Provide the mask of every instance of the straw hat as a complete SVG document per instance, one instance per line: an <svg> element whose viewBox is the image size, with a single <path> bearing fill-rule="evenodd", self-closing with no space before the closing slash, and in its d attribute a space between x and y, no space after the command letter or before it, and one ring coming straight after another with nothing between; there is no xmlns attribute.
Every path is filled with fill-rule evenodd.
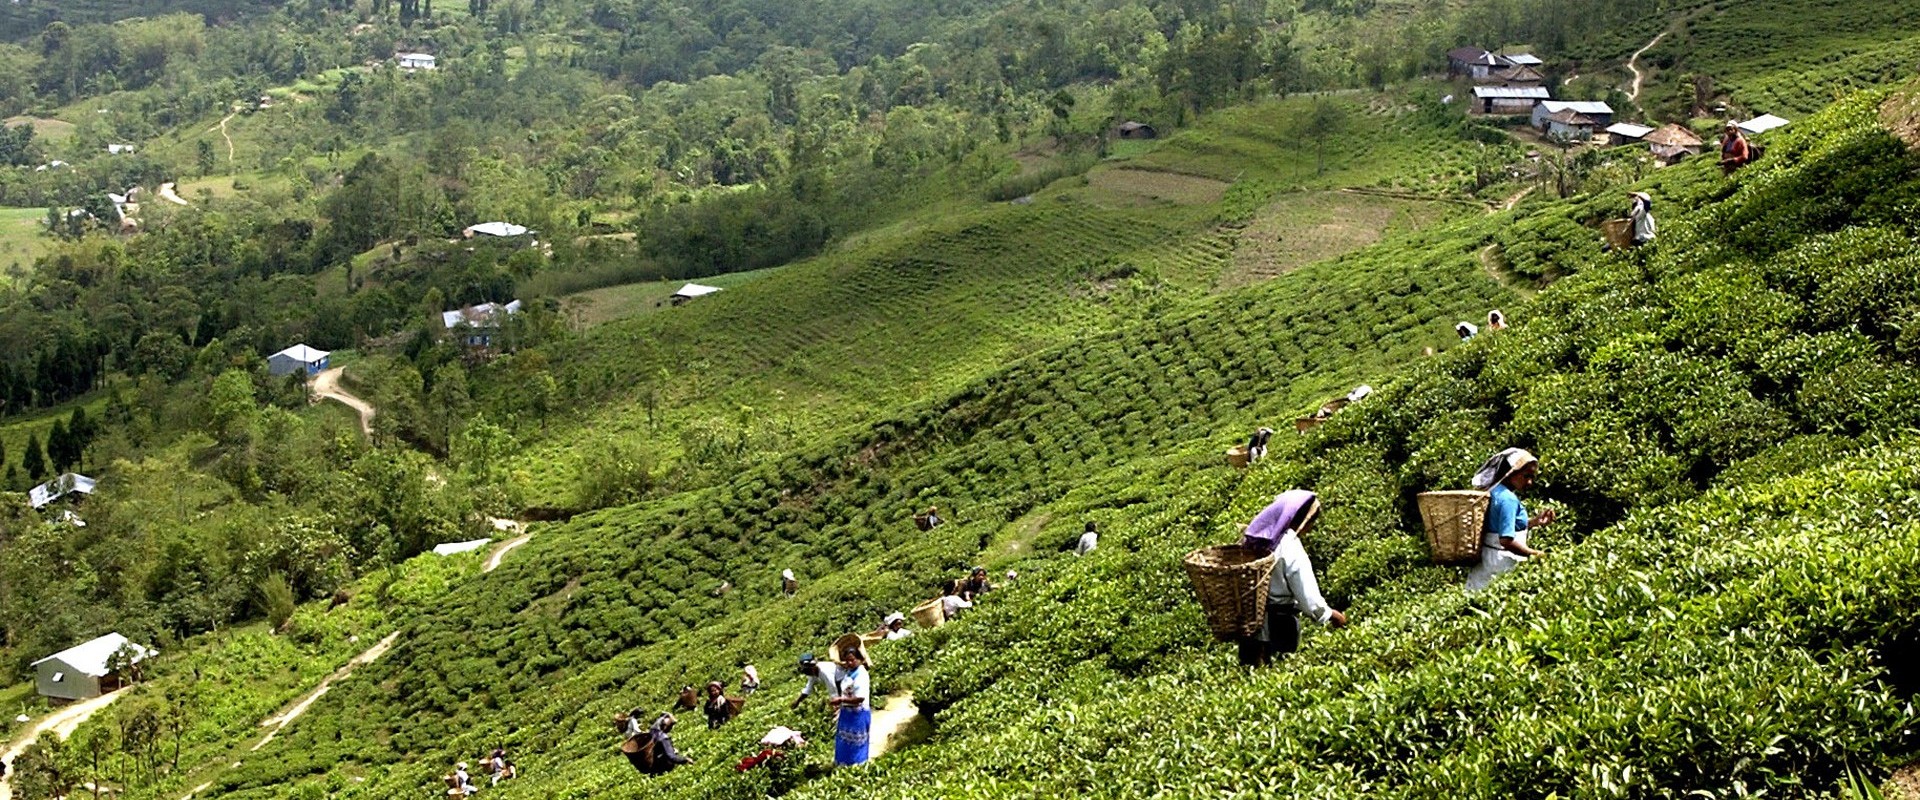
<svg viewBox="0 0 1920 800"><path fill-rule="evenodd" d="M849 633L838 637L831 645L829 649L829 657L836 662L842 661L842 654L850 649L859 654L863 662L869 666L873 663L862 637L856 633Z"/></svg>

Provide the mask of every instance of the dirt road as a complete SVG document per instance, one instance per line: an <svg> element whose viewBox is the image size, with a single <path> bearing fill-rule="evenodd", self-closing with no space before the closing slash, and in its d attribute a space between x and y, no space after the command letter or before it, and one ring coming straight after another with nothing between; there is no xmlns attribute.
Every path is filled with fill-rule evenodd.
<svg viewBox="0 0 1920 800"><path fill-rule="evenodd" d="M1642 89L1644 74L1638 65L1638 60L1642 54L1654 47L1666 36L1668 31L1662 31L1629 57L1626 65L1633 76L1630 89L1628 95L1630 100L1637 103Z"/></svg>
<svg viewBox="0 0 1920 800"><path fill-rule="evenodd" d="M339 379L345 368L341 367L322 371L312 380L312 390L316 396L335 400L352 408L359 416L363 434L371 436L371 423L376 412L373 406L365 401L347 392L339 386Z"/></svg>
<svg viewBox="0 0 1920 800"><path fill-rule="evenodd" d="M96 713L111 704L128 690L124 688L96 698L73 704L54 711L38 722L0 754L0 762L6 765L5 775L0 775L0 800L12 800L10 779L13 774L12 766L16 758L42 736L50 733L63 741L80 725Z"/></svg>
<svg viewBox="0 0 1920 800"><path fill-rule="evenodd" d="M327 692L333 683L348 676L359 666L370 663L384 655L398 639L401 631L395 631L348 662L329 676L282 714L263 720L260 726L273 728L267 736L250 748L251 751L258 751L274 739L283 729L301 716L322 696Z"/></svg>

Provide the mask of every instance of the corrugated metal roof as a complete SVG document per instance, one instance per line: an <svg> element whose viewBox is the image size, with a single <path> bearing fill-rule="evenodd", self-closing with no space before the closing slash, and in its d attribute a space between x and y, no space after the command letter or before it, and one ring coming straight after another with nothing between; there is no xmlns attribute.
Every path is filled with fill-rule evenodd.
<svg viewBox="0 0 1920 800"><path fill-rule="evenodd" d="M1653 131L1651 127L1629 123L1617 123L1606 128L1606 132L1636 139L1642 138Z"/></svg>
<svg viewBox="0 0 1920 800"><path fill-rule="evenodd" d="M445 543L436 546L431 550L434 554L443 556L473 551L485 546L492 540L489 539L479 539L461 542Z"/></svg>
<svg viewBox="0 0 1920 800"><path fill-rule="evenodd" d="M303 363L313 363L328 356L330 351L321 351L301 343L284 349L273 354L269 358L281 356L287 356Z"/></svg>
<svg viewBox="0 0 1920 800"><path fill-rule="evenodd" d="M1595 101L1563 101L1547 100L1541 104L1549 114L1570 110L1578 113L1590 115L1610 115L1614 112L1609 105L1603 102Z"/></svg>
<svg viewBox="0 0 1920 800"><path fill-rule="evenodd" d="M722 291L720 287L711 286L694 283L688 283L679 290L675 292L673 296L691 298L704 296Z"/></svg>
<svg viewBox="0 0 1920 800"><path fill-rule="evenodd" d="M39 509L67 494L73 492L84 494L91 494L96 490L97 479L75 473L65 473L29 490L29 502L31 507Z"/></svg>
<svg viewBox="0 0 1920 800"><path fill-rule="evenodd" d="M1532 99L1545 100L1551 97L1550 92L1546 87L1532 86L1522 86L1518 87L1474 87L1474 97L1482 99Z"/></svg>
<svg viewBox="0 0 1920 800"><path fill-rule="evenodd" d="M155 651L141 645L135 644L116 631L33 662L31 666L55 660L92 677L105 677L109 672L107 665L112 656L124 647L132 647L135 652L134 661L139 661L153 655Z"/></svg>
<svg viewBox="0 0 1920 800"><path fill-rule="evenodd" d="M1771 114L1765 114L1750 120L1737 124L1739 128L1749 134L1758 134L1790 124L1788 120Z"/></svg>
<svg viewBox="0 0 1920 800"><path fill-rule="evenodd" d="M1508 54L1503 57L1514 64L1524 66L1539 66L1543 64L1543 60L1529 53L1521 53L1517 54Z"/></svg>

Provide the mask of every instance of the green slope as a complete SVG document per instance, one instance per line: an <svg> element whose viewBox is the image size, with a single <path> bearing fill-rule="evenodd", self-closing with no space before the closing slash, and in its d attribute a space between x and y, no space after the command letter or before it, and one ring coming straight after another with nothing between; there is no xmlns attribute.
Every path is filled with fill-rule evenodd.
<svg viewBox="0 0 1920 800"><path fill-rule="evenodd" d="M1411 355L1432 317L1464 315L1498 298L1469 258L1496 223L1478 220L1308 270L1198 310L1041 354L941 402L814 454L766 466L701 495L583 518L532 545L528 558L454 594L371 679L327 699L338 712L297 732L279 763L252 763L225 780L241 796L288 793L286 783L348 763L369 769L366 797L413 791L451 759L498 741L516 748L530 775L499 796L753 796L767 776L735 776L725 763L775 720L823 733L824 722L756 702L741 724L681 738L702 764L653 782L631 779L604 736L605 715L635 702L658 707L679 682L727 675L736 656L774 663L925 593L925 583L1004 537L1029 535L1043 553L1066 542L1082 515L1105 521L1110 541L1095 558L1012 557L1024 577L970 619L878 654L883 687L912 682L936 721L932 740L864 770L802 784L801 794L886 796L1195 795L1260 786L1279 793L1354 796L1664 795L1745 786L1787 796L1827 791L1849 763L1867 769L1910 749L1911 627L1920 534L1905 520L1920 474L1920 445L1902 435L1870 447L1853 439L1912 425L1917 378L1888 321L1920 308L1904 205L1920 185L1904 147L1874 125L1874 98L1859 98L1804 126L1733 183L1691 166L1660 175L1669 236L1650 251L1599 260L1519 313L1523 326L1427 362L1244 477L1214 465L1221 436ZM1332 596L1360 621L1352 632L1313 636L1299 659L1247 677L1206 635L1174 563L1189 546L1223 538L1273 490L1312 485L1331 501L1312 543ZM1568 509L1570 524L1542 536L1555 554L1472 600L1457 593L1454 571L1426 565L1410 516L1413 491L1461 483L1485 450L1508 441L1534 446L1548 461L1544 504ZM959 522L927 536L903 524L910 501L951 496ZM774 574L792 564L809 580L797 603L775 600ZM706 591L723 578L739 588L719 599ZM769 683L775 698L796 685L785 675Z"/></svg>

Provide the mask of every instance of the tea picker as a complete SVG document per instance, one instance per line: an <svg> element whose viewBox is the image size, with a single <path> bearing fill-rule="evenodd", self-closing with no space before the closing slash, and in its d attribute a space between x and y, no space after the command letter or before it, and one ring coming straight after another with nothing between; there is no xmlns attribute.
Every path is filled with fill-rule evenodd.
<svg viewBox="0 0 1920 800"><path fill-rule="evenodd" d="M1518 494L1531 488L1537 478L1539 460L1531 453L1521 448L1508 448L1489 458L1475 475L1473 481L1475 488L1488 492L1488 508L1480 539L1480 561L1468 574L1466 589L1471 592L1483 589L1497 576L1511 570L1527 559L1545 553L1528 545L1528 535L1532 528L1549 525L1556 515L1551 509L1542 512L1537 519L1531 519Z"/></svg>
<svg viewBox="0 0 1920 800"><path fill-rule="evenodd" d="M1300 638L1300 615L1337 629L1348 622L1343 613L1328 606L1319 590L1310 559L1301 542L1301 536L1314 526L1320 506L1316 493L1297 489L1281 493L1247 525L1240 543L1196 549L1183 561L1216 638L1237 642L1240 664L1258 667L1298 649Z"/></svg>

